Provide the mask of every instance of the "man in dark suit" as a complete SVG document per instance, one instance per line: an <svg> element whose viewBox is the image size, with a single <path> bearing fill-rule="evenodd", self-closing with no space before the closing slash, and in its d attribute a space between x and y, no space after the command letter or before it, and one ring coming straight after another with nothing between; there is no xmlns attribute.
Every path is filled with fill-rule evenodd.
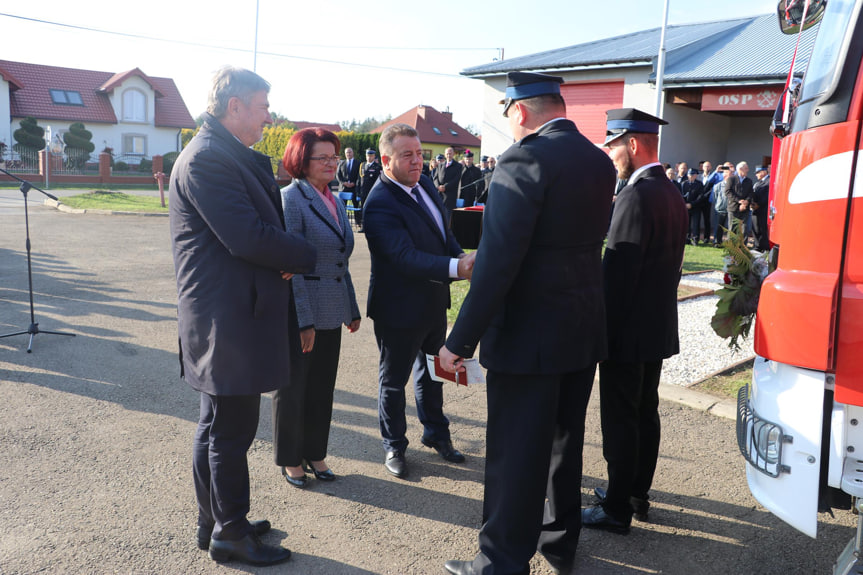
<svg viewBox="0 0 863 575"><path fill-rule="evenodd" d="M442 197L446 208L447 218L448 223L451 213L456 207L458 195L460 180L464 165L454 160L454 151L452 147L445 150L445 159L439 163L433 176L434 183Z"/></svg>
<svg viewBox="0 0 863 575"><path fill-rule="evenodd" d="M476 198L482 195L485 188L485 183L483 175L479 167L474 164L474 154L471 150L466 150L464 156L465 164L460 178L459 191L459 198L463 200L463 207L473 206L476 201Z"/></svg>
<svg viewBox="0 0 863 575"><path fill-rule="evenodd" d="M700 231L703 207L709 205L708 198L709 194L704 188L702 182L697 179L699 172L696 168L690 168L687 173L688 179L681 187L681 191L689 213L689 241L693 246L697 246ZM705 239L709 240L709 230L705 227Z"/></svg>
<svg viewBox="0 0 863 575"><path fill-rule="evenodd" d="M272 564L289 558L290 550L262 543L258 537L271 528L268 522L248 522L250 492L247 453L258 428L260 394L285 386L292 366L290 335L296 343L298 336L290 279L292 273L306 273L315 269L316 249L302 239L285 232L280 193L273 176L270 158L249 148L262 137L263 127L271 123L268 100L269 83L248 70L225 68L217 72L201 130L179 156L172 174L170 189L170 226L177 282L181 374L192 388L200 392L200 416L193 447L193 471L198 508L197 544L216 562L236 559L253 564Z"/></svg>
<svg viewBox="0 0 863 575"><path fill-rule="evenodd" d="M761 251L766 251L770 249L768 233L768 210L770 177L768 171L768 166L758 165L755 172L757 179L753 186L751 209L753 213L753 228L756 244L755 248Z"/></svg>
<svg viewBox="0 0 863 575"><path fill-rule="evenodd" d="M481 338L480 362L487 368L488 419L483 522L479 537L479 554L471 561L448 561L444 567L452 574L528 574L530 558L539 550L554 569L564 573L573 566L580 529L582 452L586 410L597 362L606 357L605 316L601 278L601 248L607 229L616 172L606 154L589 141L566 116L566 106L560 94L561 77L511 71L508 75L504 112L516 142L501 155L491 184L471 287L451 333L439 354L445 369L459 370L463 358L472 357ZM573 226L576 214L592 214Z"/></svg>
<svg viewBox="0 0 863 575"><path fill-rule="evenodd" d="M599 365L603 453L606 460L609 478L607 490L596 489L601 504L584 509L582 519L585 527L628 533L634 511L637 519L646 520L650 490L656 466L660 439L660 424L658 410L658 388L663 360L679 352L677 302L677 287L680 277L688 224L688 213L683 199L657 160L659 126L668 123L635 108L608 111L606 146L621 178L628 178L628 185L618 194L603 260L605 299L607 303L608 359Z"/></svg>
<svg viewBox="0 0 863 575"><path fill-rule="evenodd" d="M384 170L365 202L365 232L371 256L371 274L367 312L374 321L374 330L380 353L379 376L379 409L380 429L386 454L385 467L393 475L401 478L407 476L406 449L405 386L413 368L418 417L425 428L421 443L438 451L444 459L453 462L464 462L464 456L452 446L448 420L443 412L442 384L431 379L426 366L426 354L435 354L444 341L447 326L446 310L450 305L449 283L456 278L469 278L474 256L466 256L449 230L443 204L430 179L421 174L423 162L422 147L416 130L405 124L394 124L383 131L379 142Z"/></svg>
<svg viewBox="0 0 863 575"><path fill-rule="evenodd" d="M382 166L378 160L376 151L369 147L366 151L366 161L360 165L360 181L358 187L358 192L354 197L354 204L358 209L355 213L355 218L360 232L363 232L363 204L380 175L382 171Z"/></svg>
<svg viewBox="0 0 863 575"><path fill-rule="evenodd" d="M341 161L339 164L336 176L340 184L340 191L349 192L353 194L353 201L355 206L358 200L357 193L359 190L357 186L360 178L360 161L354 158L354 152L352 148L345 148L344 152L345 156L345 160Z"/></svg>

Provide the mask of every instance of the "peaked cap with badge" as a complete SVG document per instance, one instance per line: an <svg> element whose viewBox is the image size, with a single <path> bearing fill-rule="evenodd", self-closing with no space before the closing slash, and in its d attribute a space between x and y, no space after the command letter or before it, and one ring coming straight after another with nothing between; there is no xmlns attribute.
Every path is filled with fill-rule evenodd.
<svg viewBox="0 0 863 575"><path fill-rule="evenodd" d="M607 110L607 124L606 139L602 146L606 146L613 141L627 133L640 133L657 134L659 131L659 125L668 125L668 122L637 109L633 108Z"/></svg>
<svg viewBox="0 0 863 575"><path fill-rule="evenodd" d="M509 72L507 75L507 86L505 92L505 98L498 103L504 106L503 115L506 116L508 109L514 101L551 94L560 94L560 85L564 83L563 78L544 74L524 72Z"/></svg>

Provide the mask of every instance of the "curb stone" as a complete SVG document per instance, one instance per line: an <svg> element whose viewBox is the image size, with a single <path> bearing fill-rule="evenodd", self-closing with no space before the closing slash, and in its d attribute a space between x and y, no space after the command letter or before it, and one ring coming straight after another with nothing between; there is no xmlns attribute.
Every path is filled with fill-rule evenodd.
<svg viewBox="0 0 863 575"><path fill-rule="evenodd" d="M96 209L76 209L61 203L61 202L49 199L45 199L43 203L47 206L54 208L65 213L80 214L116 215L128 215L147 216L166 217L170 214L165 213L130 211L119 211Z"/></svg>

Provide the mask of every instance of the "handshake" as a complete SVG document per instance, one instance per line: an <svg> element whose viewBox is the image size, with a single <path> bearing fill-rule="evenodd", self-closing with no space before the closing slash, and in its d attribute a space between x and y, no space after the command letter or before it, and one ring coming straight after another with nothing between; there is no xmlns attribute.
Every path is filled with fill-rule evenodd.
<svg viewBox="0 0 863 575"><path fill-rule="evenodd" d="M470 253L462 253L458 258L458 277L461 279L466 279L470 281L477 251L474 251Z"/></svg>

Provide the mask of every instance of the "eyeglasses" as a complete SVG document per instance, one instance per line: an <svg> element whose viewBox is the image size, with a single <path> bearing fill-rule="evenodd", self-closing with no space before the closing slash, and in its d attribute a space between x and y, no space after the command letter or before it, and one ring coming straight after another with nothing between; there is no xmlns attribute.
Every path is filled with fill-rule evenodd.
<svg viewBox="0 0 863 575"><path fill-rule="evenodd" d="M318 161L324 163L336 163L339 161L339 157L335 155L331 156L317 156L308 158L311 161Z"/></svg>

